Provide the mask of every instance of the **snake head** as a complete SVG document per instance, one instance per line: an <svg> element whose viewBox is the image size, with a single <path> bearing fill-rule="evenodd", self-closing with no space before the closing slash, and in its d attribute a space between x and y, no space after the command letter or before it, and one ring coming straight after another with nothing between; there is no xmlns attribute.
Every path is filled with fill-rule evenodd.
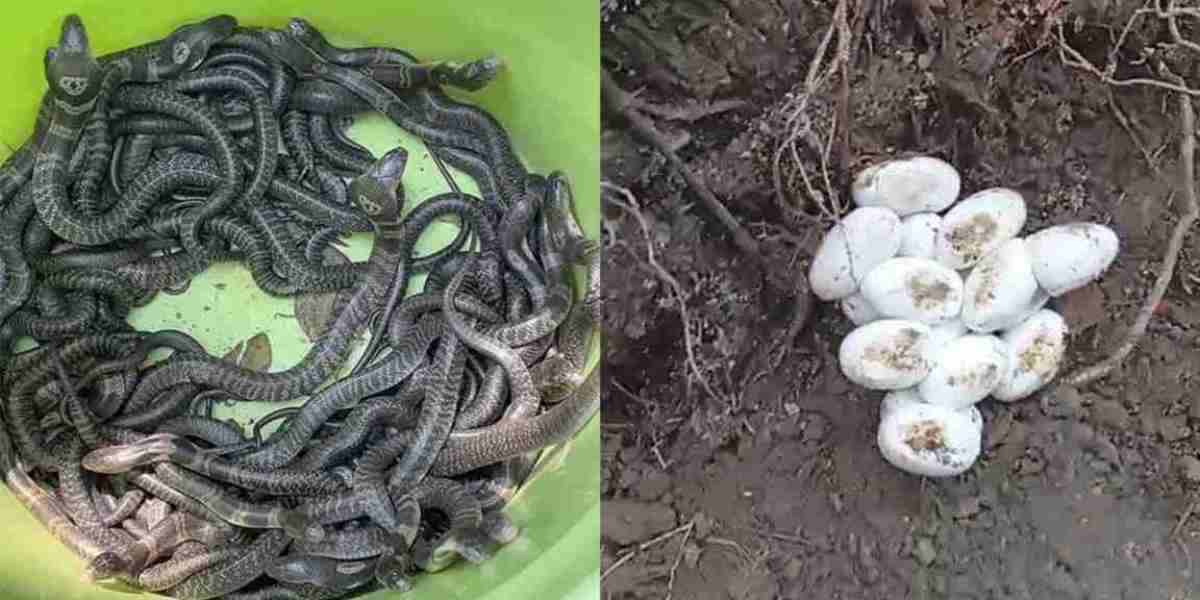
<svg viewBox="0 0 1200 600"><path fill-rule="evenodd" d="M310 22L302 18L296 18L289 19L286 29L289 34L305 45L319 53L323 50L332 48L322 33Z"/></svg>
<svg viewBox="0 0 1200 600"><path fill-rule="evenodd" d="M407 164L408 154L404 148L397 147L384 154L365 172L350 183L349 192L355 203L366 212L370 220L377 224L392 224L399 222L402 193L400 186L401 180Z"/></svg>
<svg viewBox="0 0 1200 600"><path fill-rule="evenodd" d="M440 572L451 566L462 555L462 548L453 535L444 535L437 539L419 543L414 547L413 560L424 572L433 573ZM467 549L468 553L475 555L473 551Z"/></svg>
<svg viewBox="0 0 1200 600"><path fill-rule="evenodd" d="M465 63L460 63L449 61L436 65L433 71L434 78L439 84L448 85L468 91L477 91L485 87L495 79L504 66L504 61L495 55L490 55L483 58Z"/></svg>
<svg viewBox="0 0 1200 600"><path fill-rule="evenodd" d="M44 61L45 73L49 87L56 101L71 107L81 107L87 105L95 99L99 91L103 77L103 72L99 64L92 55L87 33L80 18L73 14L67 16L63 22L58 45L47 50Z"/></svg>
<svg viewBox="0 0 1200 600"><path fill-rule="evenodd" d="M547 248L546 267L548 271L554 268L566 269L572 265L585 264L590 256L599 251L598 243L587 239L575 216L574 209L574 196L566 176L560 172L554 172L548 177L542 207L544 217L541 225Z"/></svg>
<svg viewBox="0 0 1200 600"><path fill-rule="evenodd" d="M315 66L322 60L313 49L305 45L301 39L294 35L290 27L284 30L263 30L263 38L271 47L275 56L282 62L287 65L298 74L307 74L313 71Z"/></svg>
<svg viewBox="0 0 1200 600"><path fill-rule="evenodd" d="M411 560L407 554L399 553L386 553L377 560L375 572L375 578L379 585L385 589L406 592L411 590L412 585L408 575L411 569Z"/></svg>
<svg viewBox="0 0 1200 600"><path fill-rule="evenodd" d="M161 433L152 435L132 444L115 445L96 449L83 456L81 463L86 470L98 473L111 474L123 473L136 467L168 459L169 454L187 442L174 434Z"/></svg>
<svg viewBox="0 0 1200 600"><path fill-rule="evenodd" d="M520 528L506 515L500 511L495 511L484 515L480 530L490 539L498 544L505 545L513 542L520 534Z"/></svg>
<svg viewBox="0 0 1200 600"><path fill-rule="evenodd" d="M164 39L160 46L159 63L165 66L166 72L161 76L172 76L197 68L206 57L212 47L232 34L237 24L237 19L229 15L218 15L196 23L186 24L176 29Z"/></svg>
<svg viewBox="0 0 1200 600"><path fill-rule="evenodd" d="M80 577L81 581L85 583L91 583L111 578L117 574L126 571L128 566L125 560L115 553L110 551L106 551L99 554L88 561Z"/></svg>

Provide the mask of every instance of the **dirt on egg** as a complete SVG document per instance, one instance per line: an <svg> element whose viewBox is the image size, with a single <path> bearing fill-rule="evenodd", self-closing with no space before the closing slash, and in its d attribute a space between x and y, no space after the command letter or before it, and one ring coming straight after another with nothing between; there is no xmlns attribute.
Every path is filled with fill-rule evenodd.
<svg viewBox="0 0 1200 600"><path fill-rule="evenodd" d="M1200 235L1189 235L1168 291L1137 350L1108 377L1086 388L1009 403L983 401L983 455L961 478L924 481L891 468L875 448L881 396L848 383L837 367L837 345L853 328L835 303L805 302L802 277L827 225L794 224L778 207L773 178L774 151L790 132L782 128L833 14L833 4L698 1L647 4L615 14L603 33L605 64L623 88L658 108L651 116L681 157L760 243L762 259L744 257L663 158L616 123L606 122L604 178L634 191L661 238L654 247L656 258L684 287L693 320L707 322L694 351L716 394L708 394L689 366L680 315L669 287L649 268L637 225L615 210L605 213L619 247L606 247L606 373L603 494L620 512L604 511L604 570L639 545L683 528L626 560L604 578L606 598L631 599L686 598L1187 598L1200 588L1200 519L1189 509L1200 487L1200 404L1195 366L1200 360ZM961 171L964 191L1005 185L1021 192L1028 204L1027 232L1072 222L1106 223L1120 235L1121 254L1100 281L1050 302L1071 324L1063 373L1103 358L1121 338L1153 282L1177 212L1179 118L1173 96L1136 88L1111 90L1061 63L1053 36L1040 38L1042 7L1053 6L1073 47L1101 63L1136 3L1070 2L969 3L957 18L946 15L948 2L872 3L850 71L849 146L854 170L903 153L939 155ZM813 141L797 144L797 155L819 178L827 131L819 119L838 106L836 76L813 99ZM1134 26L1124 55L1137 57L1165 35L1155 24ZM699 276L721 281L720 291L737 300L718 311L712 297L691 292ZM813 207L795 170L781 172L790 201ZM1155 165L1152 169L1112 107L1126 119ZM837 143L829 156L831 177L839 179ZM794 317L808 309L812 315L793 333ZM736 343L715 348L719 330ZM698 233L679 236L681 220ZM1123 65L1120 76L1142 73Z"/></svg>

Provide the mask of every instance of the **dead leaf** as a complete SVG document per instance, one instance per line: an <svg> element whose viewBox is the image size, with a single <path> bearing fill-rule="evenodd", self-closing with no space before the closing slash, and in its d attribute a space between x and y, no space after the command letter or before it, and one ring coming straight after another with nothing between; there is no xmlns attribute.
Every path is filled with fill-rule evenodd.
<svg viewBox="0 0 1200 600"><path fill-rule="evenodd" d="M345 305L348 300L349 289L336 292L327 292L315 294L304 294L297 296L294 300L294 313L304 334L312 343L323 336L334 319L336 308ZM324 250L325 264L343 265L351 262L342 252L331 246L327 246Z"/></svg>
<svg viewBox="0 0 1200 600"><path fill-rule="evenodd" d="M239 364L244 367L251 370L263 372L268 370L272 361L272 354L271 345L268 337L265 332L260 332L247 341L245 351Z"/></svg>
<svg viewBox="0 0 1200 600"><path fill-rule="evenodd" d="M1094 282L1086 286L1070 291L1059 298L1059 308L1064 319L1071 331L1080 331L1099 323L1105 319L1106 312L1104 305L1105 296L1099 285Z"/></svg>

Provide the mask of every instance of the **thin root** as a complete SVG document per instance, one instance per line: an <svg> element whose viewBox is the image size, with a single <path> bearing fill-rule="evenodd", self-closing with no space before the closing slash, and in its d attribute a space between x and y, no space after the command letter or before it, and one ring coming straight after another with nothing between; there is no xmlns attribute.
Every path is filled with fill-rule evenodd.
<svg viewBox="0 0 1200 600"><path fill-rule="evenodd" d="M719 402L721 398L710 384L707 377L699 365L694 348L694 343L690 331L690 318L681 286L676 278L658 262L654 250L650 228L640 210L637 200L629 189L604 181L600 185L604 189L622 196L624 200L610 196L610 201L637 221L646 242L647 252L647 260L653 273L671 289L682 319L685 347L689 367L711 398Z"/></svg>
<svg viewBox="0 0 1200 600"><path fill-rule="evenodd" d="M1144 335L1155 309L1162 300L1173 277L1180 253L1188 231L1200 216L1195 189L1195 117L1190 94L1180 91L1179 99L1181 122L1180 160L1183 168L1182 193L1185 211L1173 230L1153 287L1124 340L1111 355L1099 363L1079 370L1065 377L1062 383L1072 386L1082 386L1102 378L1123 362ZM1164 76L1173 80L1172 86L1186 89L1182 79L1161 66L1160 70Z"/></svg>
<svg viewBox="0 0 1200 600"><path fill-rule="evenodd" d="M695 520L693 519L687 523L639 544L621 556L600 575L602 581L635 556L645 551L680 533L685 534L680 546L676 559L670 572L667 597L670 600L677 569L682 557L683 551L695 525Z"/></svg>

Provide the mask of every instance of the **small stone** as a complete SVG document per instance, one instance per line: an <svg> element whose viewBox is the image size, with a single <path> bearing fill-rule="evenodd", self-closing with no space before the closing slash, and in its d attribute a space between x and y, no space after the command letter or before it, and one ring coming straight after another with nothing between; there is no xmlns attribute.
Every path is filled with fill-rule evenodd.
<svg viewBox="0 0 1200 600"><path fill-rule="evenodd" d="M1189 416L1194 419L1200 419L1200 394L1193 394L1191 398L1189 409Z"/></svg>
<svg viewBox="0 0 1200 600"><path fill-rule="evenodd" d="M690 568L696 568L697 565L702 552L701 549L695 542L689 541L687 545L685 546L682 559L685 565Z"/></svg>
<svg viewBox="0 0 1200 600"><path fill-rule="evenodd" d="M932 50L922 54L917 57L918 67L922 70L928 70L933 61L934 55Z"/></svg>
<svg viewBox="0 0 1200 600"><path fill-rule="evenodd" d="M1130 418L1128 413L1122 404L1115 400L1098 398L1091 408L1091 412L1092 418L1099 426L1112 429L1121 430L1128 428Z"/></svg>
<svg viewBox="0 0 1200 600"><path fill-rule="evenodd" d="M697 512L693 518L694 528L694 534L697 539L706 539L712 532L716 524L709 516L702 512Z"/></svg>
<svg viewBox="0 0 1200 600"><path fill-rule="evenodd" d="M791 580L799 578L803 571L804 563L799 557L792 557L784 567L783 572L785 579Z"/></svg>
<svg viewBox="0 0 1200 600"><path fill-rule="evenodd" d="M913 555L915 559L920 564L927 567L933 563L936 557L936 550L931 539L925 537L918 537L913 549Z"/></svg>
<svg viewBox="0 0 1200 600"><path fill-rule="evenodd" d="M1185 439L1190 436L1192 432L1187 423L1187 419L1186 415L1180 415L1173 417L1164 417L1160 423L1160 430L1164 440L1168 442L1172 442Z"/></svg>
<svg viewBox="0 0 1200 600"><path fill-rule="evenodd" d="M1200 482L1200 459L1190 455L1175 458L1175 466L1177 471L1187 480L1193 482Z"/></svg>
<svg viewBox="0 0 1200 600"><path fill-rule="evenodd" d="M981 509L980 500L977 496L961 498L958 503L958 511L957 516L960 518L969 518L979 513Z"/></svg>

